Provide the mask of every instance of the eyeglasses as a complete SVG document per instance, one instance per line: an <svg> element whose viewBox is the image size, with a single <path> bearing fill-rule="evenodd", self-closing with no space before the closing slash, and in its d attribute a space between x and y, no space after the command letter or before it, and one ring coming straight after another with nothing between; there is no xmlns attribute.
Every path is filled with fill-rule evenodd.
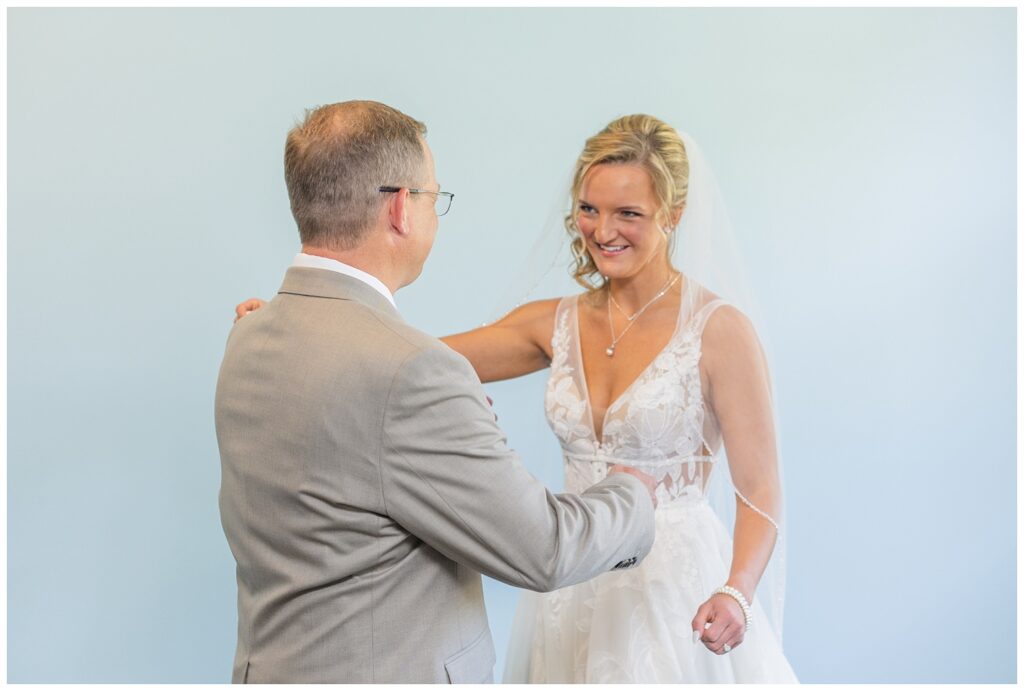
<svg viewBox="0 0 1024 691"><path fill-rule="evenodd" d="M448 214L455 194L449 192L412 188L405 188L412 194L430 194L435 195L435 210L438 217ZM403 188L391 186L382 186L378 188L378 192L391 193L399 192Z"/></svg>

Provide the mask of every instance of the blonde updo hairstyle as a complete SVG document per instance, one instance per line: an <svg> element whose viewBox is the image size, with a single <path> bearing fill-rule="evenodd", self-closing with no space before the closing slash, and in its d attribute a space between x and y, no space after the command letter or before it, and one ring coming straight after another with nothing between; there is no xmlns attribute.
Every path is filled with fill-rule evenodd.
<svg viewBox="0 0 1024 691"><path fill-rule="evenodd" d="M602 289L607 281L599 272L587 249L577 223L579 208L579 196L584 180L594 166L602 164L631 164L640 166L648 172L657 198L661 204L655 220L661 228L671 225L674 214L682 210L687 200L689 176L689 164L683 141L675 129L651 115L634 114L621 117L608 124L602 131L588 139L576 163L571 190L572 207L565 219L565 227L572 238L571 247L574 260L570 268L574 280L589 291ZM672 254L670 242L668 253Z"/></svg>

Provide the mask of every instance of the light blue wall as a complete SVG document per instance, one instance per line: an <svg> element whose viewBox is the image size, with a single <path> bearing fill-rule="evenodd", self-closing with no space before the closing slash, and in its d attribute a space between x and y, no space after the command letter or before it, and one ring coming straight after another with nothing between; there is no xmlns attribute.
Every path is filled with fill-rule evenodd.
<svg viewBox="0 0 1024 691"><path fill-rule="evenodd" d="M1015 389L1015 10L361 10L123 10L9 9L8 666L12 682L227 681L234 644L234 574L217 513L219 467L212 413L215 378L235 303L249 295L271 296L298 245L282 178L283 136L307 106L355 98L381 99L428 123L440 181L458 195L421 280L398 295L408 321L438 335L478 325L496 306L584 139L620 113L651 112L696 136L718 172L762 305L782 414L790 529L787 652L803 681L1013 682L1016 674ZM503 426L531 469L553 486L561 486L557 448L541 416L542 375L489 387ZM516 592L488 581L488 607L501 662Z"/></svg>

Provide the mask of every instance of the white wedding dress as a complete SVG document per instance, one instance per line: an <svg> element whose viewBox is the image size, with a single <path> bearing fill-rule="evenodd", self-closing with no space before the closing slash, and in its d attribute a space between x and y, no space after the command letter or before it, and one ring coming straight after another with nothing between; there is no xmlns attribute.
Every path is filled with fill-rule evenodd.
<svg viewBox="0 0 1024 691"><path fill-rule="evenodd" d="M604 478L613 463L635 466L664 481L657 486L656 535L650 554L635 568L609 572L583 583L545 594L524 591L515 614L503 682L508 683L682 683L797 682L771 627L767 625L757 598L752 604L754 621L743 642L728 654L717 655L692 639L691 623L699 607L727 580L732 553L731 535L707 502L706 491L721 443L719 428L703 402L699 366L702 330L713 311L725 303L687 279L676 329L667 345L607 411L600 443L595 435L580 347L576 296L563 299L556 310L551 371L545 398L546 416L564 451L565 491L580 492Z"/></svg>

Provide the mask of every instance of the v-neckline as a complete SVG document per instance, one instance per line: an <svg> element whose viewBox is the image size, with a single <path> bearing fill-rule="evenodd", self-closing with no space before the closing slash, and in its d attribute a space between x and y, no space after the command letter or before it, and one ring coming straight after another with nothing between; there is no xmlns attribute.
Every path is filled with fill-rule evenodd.
<svg viewBox="0 0 1024 691"><path fill-rule="evenodd" d="M603 447L605 443L604 439L608 415L616 406L648 372L655 362L674 342L678 336L682 325L682 315L684 307L684 300L688 295L690 288L690 281L688 277L684 277L684 282L680 294L680 302L674 329L669 339L625 389L608 404L602 417L601 432L599 439L594 419L594 408L591 400L583 358L580 331L579 295L575 296L574 311L575 344L577 359L579 366L579 379L587 407L587 417L591 436L598 447Z"/></svg>

